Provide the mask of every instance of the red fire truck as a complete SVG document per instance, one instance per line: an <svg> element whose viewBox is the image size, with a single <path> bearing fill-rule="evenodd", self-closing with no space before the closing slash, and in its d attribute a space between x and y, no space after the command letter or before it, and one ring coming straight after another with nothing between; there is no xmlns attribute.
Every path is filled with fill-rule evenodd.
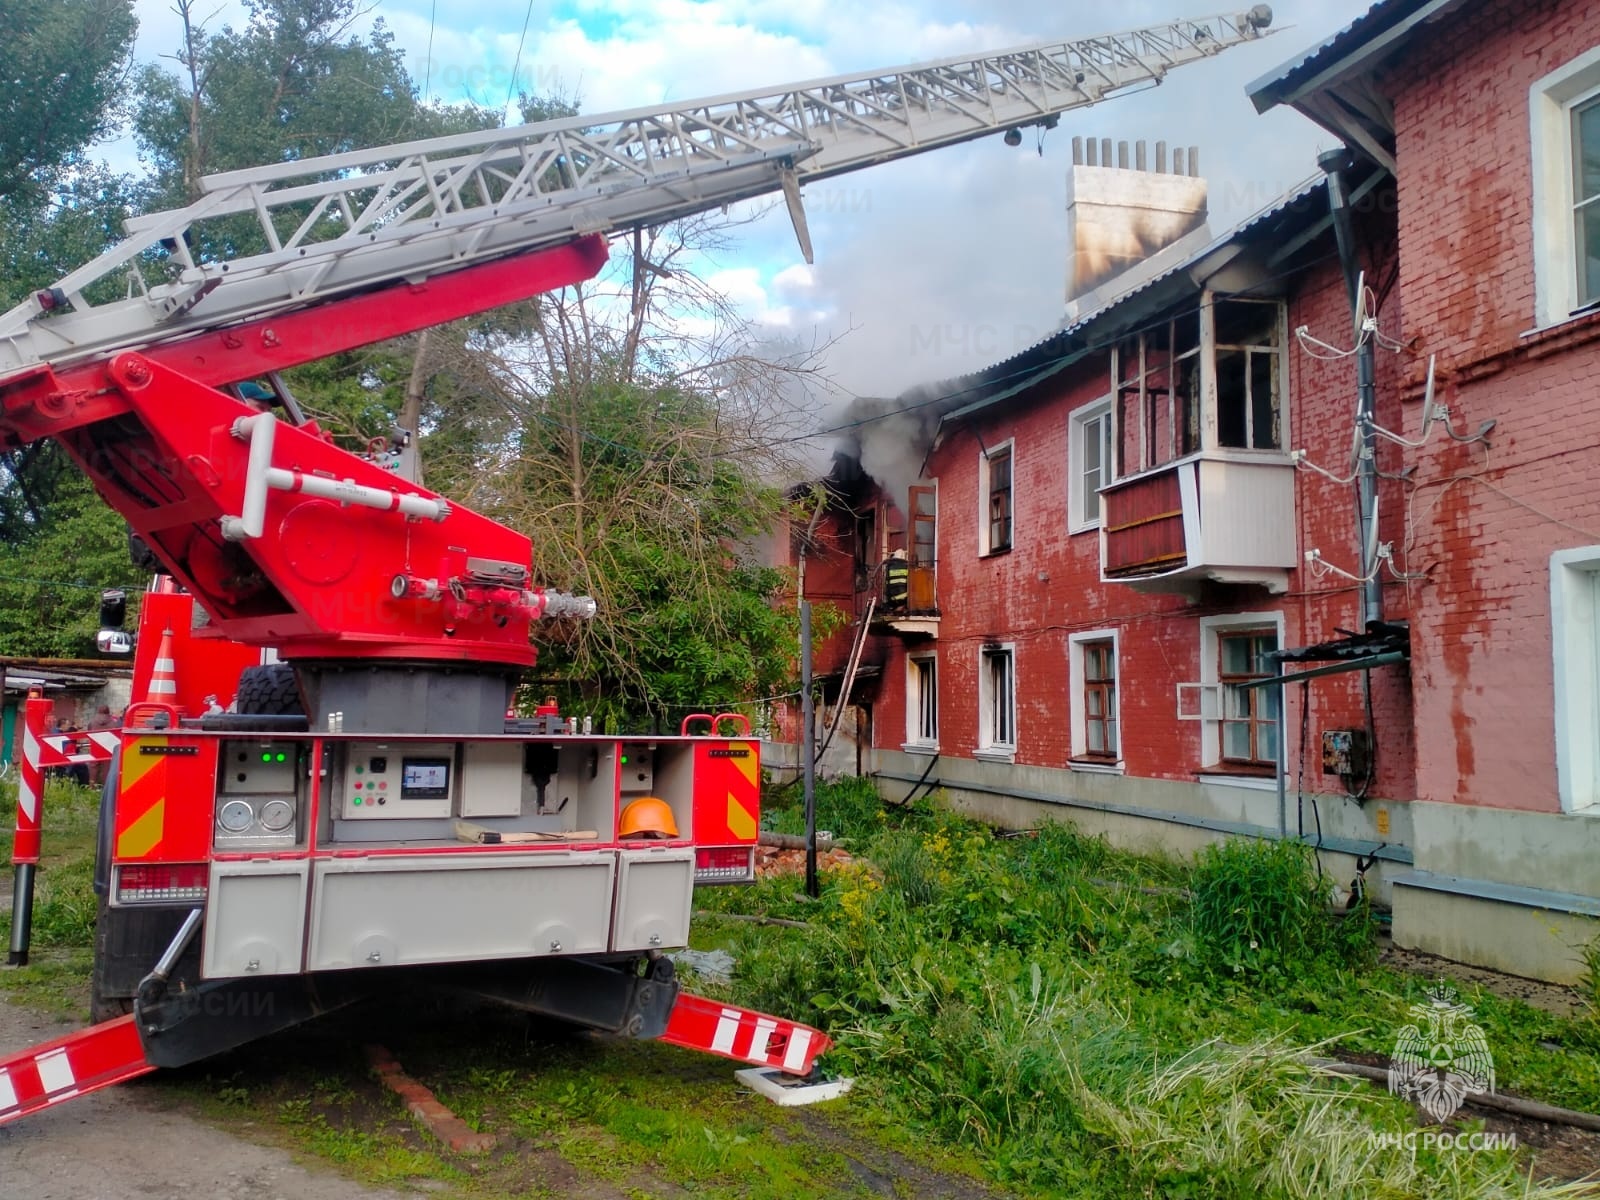
<svg viewBox="0 0 1600 1200"><path fill-rule="evenodd" d="M93 1027L0 1061L0 1123L156 1068L187 1064L368 997L443 984L527 1011L632 1037L659 1038L802 1076L830 1042L819 1030L682 993L665 952L686 945L695 884L750 879L758 827L759 745L740 716L692 718L671 736L595 736L547 711L525 720L506 716L517 677L534 663L534 623L592 618L593 602L539 585L528 539L406 478L406 435L351 455L303 414L280 373L293 366L577 283L604 268L608 237L778 190L809 260L802 183L1003 130L1014 146L1018 132L1263 34L1272 15L1260 5L1249 12L676 105L448 137L210 176L188 208L133 218L125 241L0 317L0 446L55 439L174 582L144 599L137 702L127 712L101 814ZM30 709L18 810L13 963L25 963L45 755L41 702Z"/></svg>

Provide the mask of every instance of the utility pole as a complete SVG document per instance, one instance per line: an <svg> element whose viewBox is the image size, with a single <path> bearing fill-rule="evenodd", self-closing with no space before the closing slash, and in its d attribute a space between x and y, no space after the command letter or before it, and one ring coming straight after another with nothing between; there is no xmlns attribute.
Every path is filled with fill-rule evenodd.
<svg viewBox="0 0 1600 1200"><path fill-rule="evenodd" d="M812 689L812 630L810 602L802 599L799 603L801 653L801 698L803 786L805 824L805 884L807 894L814 899L820 895L817 867L815 783L815 737Z"/></svg>

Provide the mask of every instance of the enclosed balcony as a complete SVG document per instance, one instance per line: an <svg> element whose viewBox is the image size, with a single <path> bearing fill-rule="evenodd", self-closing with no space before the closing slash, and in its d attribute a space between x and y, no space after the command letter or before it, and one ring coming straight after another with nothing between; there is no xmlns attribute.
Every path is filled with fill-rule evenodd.
<svg viewBox="0 0 1600 1200"><path fill-rule="evenodd" d="M1102 487L1101 574L1103 581L1127 583L1142 591L1192 593L1204 582L1259 585L1271 592L1286 591L1289 571L1296 563L1294 467L1288 460L1241 459L1222 452L1193 455Z"/></svg>
<svg viewBox="0 0 1600 1200"><path fill-rule="evenodd" d="M871 624L875 631L916 638L937 636L940 616L937 604L935 567L932 562L908 562L890 559L876 572L879 581ZM858 596L858 611L862 605Z"/></svg>

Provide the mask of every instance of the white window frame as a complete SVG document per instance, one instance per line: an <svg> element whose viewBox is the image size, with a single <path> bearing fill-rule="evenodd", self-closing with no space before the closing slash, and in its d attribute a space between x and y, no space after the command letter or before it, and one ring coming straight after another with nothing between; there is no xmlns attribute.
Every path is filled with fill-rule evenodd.
<svg viewBox="0 0 1600 1200"><path fill-rule="evenodd" d="M938 753L938 679L939 675L937 655L933 653L908 655L906 662L906 741L901 748L910 753ZM933 690L933 736L930 740L922 734L921 721L923 691L918 668L920 664L927 664L932 668Z"/></svg>
<svg viewBox="0 0 1600 1200"><path fill-rule="evenodd" d="M1579 303L1578 264L1573 205L1574 195L1572 110L1600 94L1600 46L1573 59L1535 82L1530 89L1529 109L1531 126L1535 299L1535 327L1543 328L1567 321Z"/></svg>
<svg viewBox="0 0 1600 1200"><path fill-rule="evenodd" d="M979 708L977 757L1009 762L1014 761L1018 744L1017 709L1018 681L1016 643L1000 643L980 646L978 661L978 692ZM1002 741L996 735L995 708L997 700L990 675L989 660L993 656L1003 654L1009 659L1009 694L1006 700L1009 706L1011 741Z"/></svg>
<svg viewBox="0 0 1600 1200"><path fill-rule="evenodd" d="M1086 450L1089 443L1089 426L1104 420L1102 439L1101 488L1115 480L1115 432L1112 399L1108 396L1073 411L1069 417L1069 492L1068 500L1069 532L1075 534L1097 529L1101 524L1101 507L1098 496L1092 512L1088 511L1083 485L1086 472Z"/></svg>
<svg viewBox="0 0 1600 1200"><path fill-rule="evenodd" d="M1119 630L1102 629L1069 634L1069 669L1072 769L1092 772L1119 773L1123 771L1124 741L1120 709L1123 692L1122 665ZM1087 716L1084 694L1086 675L1084 645L1111 641L1115 676L1115 703L1112 715L1117 733L1117 750L1115 758L1089 758L1087 744Z"/></svg>
<svg viewBox="0 0 1600 1200"><path fill-rule="evenodd" d="M1223 760L1221 743L1222 693L1219 664L1220 646L1219 632L1247 628L1270 629L1274 631L1280 650L1285 644L1284 619L1282 612L1222 613L1199 620L1200 683L1177 684L1178 716L1180 720L1197 720L1201 725L1201 766L1223 772L1230 768ZM1278 729L1279 757L1283 758L1284 706L1280 695ZM1199 707L1185 711L1185 689L1199 691Z"/></svg>
<svg viewBox="0 0 1600 1200"><path fill-rule="evenodd" d="M1551 615L1554 664L1553 708L1558 790L1562 812L1600 815L1600 745L1596 745L1600 722L1600 545L1558 551L1551 556Z"/></svg>
<svg viewBox="0 0 1600 1200"><path fill-rule="evenodd" d="M978 510L978 553L980 557L1007 552L1017 545L1018 523L1017 458L1014 438L991 446L980 448L978 462L977 506ZM1010 454L1010 512L1011 536L1009 545L998 550L990 546L990 519L989 515L990 481L990 459L998 456L1003 452Z"/></svg>

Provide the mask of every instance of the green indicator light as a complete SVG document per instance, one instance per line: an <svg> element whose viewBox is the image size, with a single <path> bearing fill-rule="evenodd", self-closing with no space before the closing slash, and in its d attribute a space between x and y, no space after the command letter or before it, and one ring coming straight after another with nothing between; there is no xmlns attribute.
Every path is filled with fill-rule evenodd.
<svg viewBox="0 0 1600 1200"><path fill-rule="evenodd" d="M272 757L270 753L264 753L262 756L262 762L272 762Z"/></svg>
<svg viewBox="0 0 1600 1200"><path fill-rule="evenodd" d="M286 757L284 753L277 753L275 761L280 762L280 763L286 761Z"/></svg>
<svg viewBox="0 0 1600 1200"><path fill-rule="evenodd" d="M622 755L620 760L623 765L626 765L629 760L626 754Z"/></svg>
<svg viewBox="0 0 1600 1200"><path fill-rule="evenodd" d="M353 798L355 806L360 806L363 801L361 796L358 795Z"/></svg>
<svg viewBox="0 0 1600 1200"><path fill-rule="evenodd" d="M363 773L364 769L360 764L355 767L355 773L359 775Z"/></svg>

